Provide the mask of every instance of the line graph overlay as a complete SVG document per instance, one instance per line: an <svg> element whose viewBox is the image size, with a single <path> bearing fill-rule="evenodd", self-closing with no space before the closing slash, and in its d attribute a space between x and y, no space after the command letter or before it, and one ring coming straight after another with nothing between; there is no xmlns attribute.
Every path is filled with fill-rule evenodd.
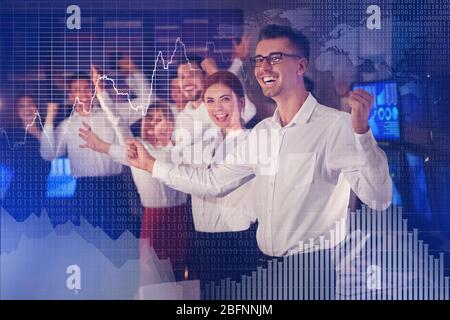
<svg viewBox="0 0 450 320"><path fill-rule="evenodd" d="M155 80L158 69L158 65L161 61L163 70L168 70L170 66L174 63L174 59L181 45L183 58L189 66L190 70L199 70L192 66L188 56L185 44L180 37L177 37L175 42L173 51L168 59L165 59L163 51L159 50L152 69L149 85L149 92L147 96L145 104L134 104L130 92L124 91L120 91L114 79L105 74L99 75L95 82L94 91L90 99L89 105L86 107L84 103L77 96L74 100L68 120L70 124L70 116L72 116L77 106L80 105L86 113L92 110L96 97L98 100L98 93L101 81L109 81L112 85L113 90L116 95L126 98L126 102L131 110L138 112L145 116L152 103L152 100L154 96ZM7 133L7 132L4 128L0 128L0 134L5 136L9 149L14 150L17 148L26 144L28 132L29 128L34 126L37 120L43 134L48 140L49 138L48 132L44 128L45 123L42 119L41 113L37 112L34 117L32 122L26 125L23 141L15 142L12 145ZM214 53L219 52L223 60L223 56L221 50L217 49L212 41L207 41L205 47L205 52L209 52L212 46ZM61 147L61 143L59 143L54 151L57 153ZM63 134L63 138L67 133L66 129ZM110 112L110 110L105 110L106 112ZM241 65L240 69L244 69Z"/></svg>

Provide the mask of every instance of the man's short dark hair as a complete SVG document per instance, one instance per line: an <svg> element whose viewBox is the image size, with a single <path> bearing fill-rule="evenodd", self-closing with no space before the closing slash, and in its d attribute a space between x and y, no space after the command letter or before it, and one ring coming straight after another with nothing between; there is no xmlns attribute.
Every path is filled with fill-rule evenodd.
<svg viewBox="0 0 450 320"><path fill-rule="evenodd" d="M271 24L273 25L268 25L261 29L259 36L259 41L267 39L287 38L298 52L308 60L310 56L310 46L308 38L301 32L289 26L277 25Z"/></svg>
<svg viewBox="0 0 450 320"><path fill-rule="evenodd" d="M89 82L90 85L91 83L91 77L88 73L84 72L78 72L70 76L67 80L67 85L70 87L74 81L83 80L85 80Z"/></svg>

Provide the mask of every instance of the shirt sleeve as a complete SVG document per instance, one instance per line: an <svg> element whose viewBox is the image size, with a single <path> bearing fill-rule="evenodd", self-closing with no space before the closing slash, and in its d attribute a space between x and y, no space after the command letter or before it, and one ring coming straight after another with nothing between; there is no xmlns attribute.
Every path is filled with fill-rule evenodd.
<svg viewBox="0 0 450 320"><path fill-rule="evenodd" d="M232 232L246 230L254 223L255 223L257 219L255 211L255 205L251 190L254 188L253 181L247 182L245 187L240 188L245 188L242 200L238 203L233 204L233 206L229 207L225 206L221 211L220 217L216 224L210 226L209 230L204 231L217 232Z"/></svg>
<svg viewBox="0 0 450 320"><path fill-rule="evenodd" d="M334 123L327 141L326 158L326 166L329 172L339 173L342 172L356 194L366 205L376 210L384 210L391 204L392 198L392 182L389 172L387 158L383 150L379 148L372 134L371 130L364 134L355 134L351 125L351 118L349 114L343 114Z"/></svg>
<svg viewBox="0 0 450 320"><path fill-rule="evenodd" d="M126 154L126 148L124 145L112 144L111 143L109 150L109 154L113 160L127 166L129 165L127 161Z"/></svg>
<svg viewBox="0 0 450 320"><path fill-rule="evenodd" d="M128 126L130 126L143 117L145 108L149 105L150 86L144 75L138 71L137 73L133 74L126 80L129 87L136 96L134 99L123 102L110 97L106 91L96 95L103 110L106 111L104 107L107 106L108 111L107 112L120 119Z"/></svg>
<svg viewBox="0 0 450 320"><path fill-rule="evenodd" d="M153 169L153 176L167 185L172 188L183 192L200 196L210 196L212 197L223 196L234 190L254 177L255 168L244 161L246 153L250 150L248 146L251 143L248 138L237 146L235 150L228 155L223 162L207 167L195 167L183 164L177 165L173 163L164 161L156 160Z"/></svg>
<svg viewBox="0 0 450 320"><path fill-rule="evenodd" d="M129 122L120 115L115 113L111 107L113 103L109 97L110 96L106 93L96 95L102 110L105 112L107 117L114 129L118 144L123 145L127 139L134 138L130 128Z"/></svg>
<svg viewBox="0 0 450 320"><path fill-rule="evenodd" d="M126 150L126 146L125 145L117 144L111 144L109 148L109 156L115 161L127 166L129 166L129 164L127 160ZM167 159L167 151L159 151L154 149L149 146L149 144L144 141L140 140L144 145L144 146L147 150L154 158L159 159Z"/></svg>
<svg viewBox="0 0 450 320"><path fill-rule="evenodd" d="M197 231L206 232L236 232L245 230L249 229L252 224L256 222L242 207L228 207L224 206L223 208L213 208L220 210L220 215L216 221L211 222L206 216L202 215L196 215L194 219L194 223L201 225L201 229ZM232 210L233 214L229 214ZM209 213L206 211L206 215Z"/></svg>
<svg viewBox="0 0 450 320"><path fill-rule="evenodd" d="M60 157L67 153L67 140L66 136L67 132L65 132L67 127L67 122L63 121L54 131L54 124L45 124L43 130L43 134L40 140L40 154L43 159L49 161Z"/></svg>

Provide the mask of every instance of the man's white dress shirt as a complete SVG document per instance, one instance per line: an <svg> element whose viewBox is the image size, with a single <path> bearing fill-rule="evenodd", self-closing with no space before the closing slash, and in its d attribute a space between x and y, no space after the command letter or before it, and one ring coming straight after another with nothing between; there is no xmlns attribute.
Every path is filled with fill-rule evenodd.
<svg viewBox="0 0 450 320"><path fill-rule="evenodd" d="M245 142L240 144L223 162L214 165L207 169L175 164L158 160L154 163L153 176L170 186L181 191L201 196L212 196L225 195L249 180L253 179L251 195L258 222L257 239L260 250L268 256L283 256L303 250L299 245L299 241L317 246L321 237L330 242L329 246L335 246L345 238L346 232L340 232L333 239L332 235L338 222L346 219L349 199L351 189L366 204L373 208L381 210L385 209L391 204L392 182L389 174L386 156L378 146L370 130L364 134L357 134L353 131L349 114L319 104L310 93L306 100L292 120L285 127L281 125L278 109L273 116L262 121L251 131Z"/></svg>

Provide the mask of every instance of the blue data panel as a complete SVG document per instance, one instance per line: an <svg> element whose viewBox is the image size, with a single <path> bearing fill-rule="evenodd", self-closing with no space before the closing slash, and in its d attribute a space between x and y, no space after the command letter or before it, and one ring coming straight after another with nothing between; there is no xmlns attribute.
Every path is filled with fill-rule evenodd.
<svg viewBox="0 0 450 320"><path fill-rule="evenodd" d="M70 198L74 197L76 188L76 177L71 176L70 165L70 160L67 158L60 158L52 161L51 166L51 170L47 180L47 189L46 196L49 198Z"/></svg>
<svg viewBox="0 0 450 320"><path fill-rule="evenodd" d="M0 199L3 199L10 186L13 176L13 171L8 167L2 164L0 164Z"/></svg>

